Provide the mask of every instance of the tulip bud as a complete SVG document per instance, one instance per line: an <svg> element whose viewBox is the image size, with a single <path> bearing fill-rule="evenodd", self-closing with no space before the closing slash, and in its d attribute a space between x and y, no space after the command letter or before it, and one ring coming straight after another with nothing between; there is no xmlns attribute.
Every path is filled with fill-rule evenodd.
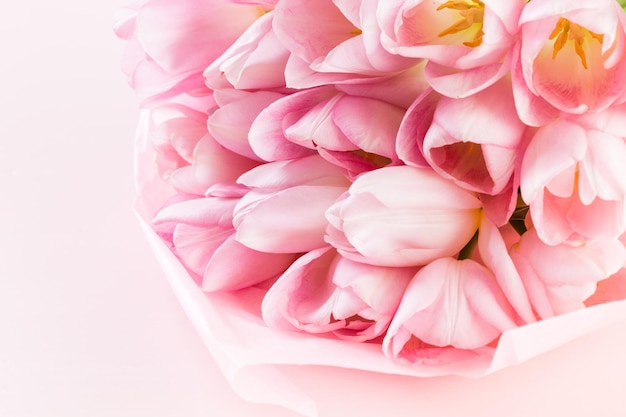
<svg viewBox="0 0 626 417"><path fill-rule="evenodd" d="M441 177L429 168L397 166L369 172L361 176L353 183L348 192L327 211L326 216L329 222L326 239L346 258L365 263L384 266L409 266L424 265L438 258L456 254L464 247L476 232L480 218L481 204L476 195Z"/></svg>
<svg viewBox="0 0 626 417"><path fill-rule="evenodd" d="M465 188L478 192L493 195L501 193L509 183L514 170L519 144L526 129L516 115L510 83L503 80L484 90L467 98L456 99L442 97L437 105L430 128L424 137L423 150L425 158L434 169L444 177L452 179Z"/></svg>
<svg viewBox="0 0 626 417"><path fill-rule="evenodd" d="M416 272L416 268L392 268L368 265L351 261L342 257L331 246L311 251L297 259L269 290L264 299L262 308L264 321L272 327L288 330L298 329L311 333L322 333L331 332L339 338L360 341L371 340L383 334L392 319L408 283Z"/></svg>
<svg viewBox="0 0 626 417"><path fill-rule="evenodd" d="M157 232L170 246L172 251L195 279L200 283L204 291L228 291L242 289L276 277L286 269L296 257L291 254L271 254L253 250L235 241L235 232L232 222L233 210L238 200L237 198L218 198L208 197L180 201L166 206L158 212L152 222Z"/></svg>
<svg viewBox="0 0 626 417"><path fill-rule="evenodd" d="M237 231L237 240L244 245L261 252L278 253L300 253L326 246L324 235L327 224L324 213L347 188L349 183L339 168L325 161L318 154L309 157L287 161L278 161L262 165L251 170L240 177L238 182L252 189L237 204L234 211L233 223Z"/></svg>
<svg viewBox="0 0 626 417"><path fill-rule="evenodd" d="M557 245L548 245L541 240L536 229L532 229L522 235L519 243L512 247L510 255L526 287L528 296L537 314L543 319L583 308L583 301L595 292L597 282L605 279L616 273L623 267L626 257L624 246L618 239L598 239L575 243L564 243Z"/></svg>
<svg viewBox="0 0 626 417"><path fill-rule="evenodd" d="M469 350L484 347L495 339L505 330L516 327L513 311L495 281L492 273L485 267L470 259L458 260L451 258L441 258L421 269L409 284L383 342L383 348L387 356L412 362L416 361L421 354L412 350L423 343L433 346L450 347Z"/></svg>
<svg viewBox="0 0 626 417"><path fill-rule="evenodd" d="M601 113L595 113L584 124L574 120L558 120L537 130L524 153L520 174L520 188L523 199L529 206L531 219L541 240L550 245L557 245L564 242L573 243L590 239L617 238L626 231L626 180L623 163L626 159L626 144L622 138L603 131L604 126L588 126L589 122L604 117Z"/></svg>

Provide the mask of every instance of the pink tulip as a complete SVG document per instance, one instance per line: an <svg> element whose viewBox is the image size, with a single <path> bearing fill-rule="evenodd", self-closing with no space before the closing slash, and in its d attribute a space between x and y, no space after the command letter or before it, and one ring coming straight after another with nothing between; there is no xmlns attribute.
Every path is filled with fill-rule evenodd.
<svg viewBox="0 0 626 417"><path fill-rule="evenodd" d="M523 281L534 309L542 319L584 308L584 301L596 291L596 284L600 281L608 278L624 267L626 260L626 251L623 244L617 239L590 240L575 244L564 243L552 246L542 242L534 228L523 234L518 244L514 245L510 254Z"/></svg>
<svg viewBox="0 0 626 417"><path fill-rule="evenodd" d="M510 182L516 163L518 149L525 127L517 117L515 110L510 83L504 79L492 86L468 98L456 99L442 97L437 104L431 124L423 139L422 150L427 161L442 176L453 180L459 185L472 191L493 195L500 194Z"/></svg>
<svg viewBox="0 0 626 417"><path fill-rule="evenodd" d="M296 329L312 333L324 333L331 332L339 338L357 341L371 340L383 334L395 312L406 287L416 270L412 268L390 268L356 263L341 257L331 247L324 247L307 253L294 262L290 268L274 283L265 296L262 307L263 318L269 326L286 330Z"/></svg>
<svg viewBox="0 0 626 417"><path fill-rule="evenodd" d="M383 266L407 266L424 265L438 258L456 254L467 244L477 230L481 211L481 204L476 195L457 186L452 182L441 177L431 169L406 166L394 166L368 172L357 178L347 193L328 210L327 217L329 223L326 239L345 257L354 261Z"/></svg>
<svg viewBox="0 0 626 417"><path fill-rule="evenodd" d="M410 282L383 341L383 350L388 357L408 362L420 362L424 355L419 352L421 344L465 350L480 349L497 339L503 331L516 327L513 311L498 287L491 272L471 259L459 260L447 257L438 259L422 268Z"/></svg>
<svg viewBox="0 0 626 417"><path fill-rule="evenodd" d="M170 244L172 251L193 276L202 281L202 288L206 291L227 291L245 288L278 276L288 267L295 258L292 254L268 254L248 248L235 240L235 232L232 222L232 214L238 198L218 198L208 197L187 200L169 205L160 210L152 221L157 232Z"/></svg>
<svg viewBox="0 0 626 417"><path fill-rule="evenodd" d="M200 90L207 94L202 72L217 57L255 20L264 12L259 7L234 4L217 0L181 0L173 2L168 0L147 0L124 10L116 24L116 34L128 42L123 62L123 69L127 76L131 85L142 99L149 103L184 93Z"/></svg>
<svg viewBox="0 0 626 417"><path fill-rule="evenodd" d="M398 159L395 152L395 139L404 111L400 108L386 102L365 97L351 96L330 87L319 87L292 94L274 102L261 112L252 124L249 135L250 145L256 154L269 161L296 158L317 152L327 160L345 169L352 177L366 171L378 168Z"/></svg>
<svg viewBox="0 0 626 417"><path fill-rule="evenodd" d="M228 150L219 145L207 131L206 122L207 115L183 106L160 106L154 110L153 117L159 120L151 137L152 143L156 151L156 161L158 169L164 180L180 192L198 195L204 195L209 188L219 183L232 183L242 174L257 165L258 163Z"/></svg>
<svg viewBox="0 0 626 417"><path fill-rule="evenodd" d="M208 120L208 129L219 144L236 153L255 160L261 160L251 147L249 140L249 133L251 125L262 110L283 96L283 94L269 91L258 91L252 92L228 89L224 91L216 91L216 98L219 108L212 113Z"/></svg>
<svg viewBox="0 0 626 417"><path fill-rule="evenodd" d="M623 139L602 131L582 126L574 121L560 119L539 129L528 146L523 157L521 172L521 191L524 201L529 205L532 221L540 238L548 244L554 245L567 241L575 241L587 239L617 237L624 233L626 226L626 216L624 200L626 193L626 177L623 172L626 159L626 144Z"/></svg>
<svg viewBox="0 0 626 417"><path fill-rule="evenodd" d="M379 39L380 32L376 24L376 3L371 1L356 2L352 0L320 0L316 1L302 0L282 0L276 4L274 20L274 30L279 39L292 54L287 69L287 86L297 88L304 87L297 80L306 77L309 70L324 75L317 85L326 84L342 80L389 74L414 66L415 60L390 54L381 47Z"/></svg>
<svg viewBox="0 0 626 417"><path fill-rule="evenodd" d="M515 53L512 70L517 108L521 118L525 123L537 126L544 125L557 116L559 111L578 114L591 110L595 111L604 109L613 104L624 101L626 88L625 31L626 20L621 6L615 0L582 0L574 2L567 0L534 0L528 3L520 17L521 37ZM567 67L567 73L562 72Z"/></svg>
<svg viewBox="0 0 626 417"><path fill-rule="evenodd" d="M252 24L221 56L211 63L204 72L204 76L209 87L214 90L223 88L232 87L239 89L272 89L285 87L285 81L284 72L289 52L278 40L272 28L273 13L267 13Z"/></svg>
<svg viewBox="0 0 626 417"><path fill-rule="evenodd" d="M253 169L240 177L238 182L252 189L237 204L234 215L234 224L237 231L237 240L246 246L263 252L280 253L298 253L305 252L325 246L324 235L327 224L324 213L349 186L349 182L339 168L325 161L317 155L295 160L271 162Z"/></svg>
<svg viewBox="0 0 626 417"><path fill-rule="evenodd" d="M478 246L479 261L492 271L499 286L523 323L531 323L537 320L568 312L583 307L583 301L596 291L596 282L603 280L625 265L626 261L624 245L616 239L593 240L584 242L561 244L555 246L547 245L540 240L535 229L529 224L529 230L520 237L509 225L499 229L483 215L479 229Z"/></svg>
<svg viewBox="0 0 626 417"><path fill-rule="evenodd" d="M531 129L523 127L514 114L514 110L507 106L507 93L511 105L509 88L503 90L504 101L500 104L500 96L492 93L502 89L506 82L502 81L486 90L470 97L457 100L442 96L430 88L423 91L407 110L400 125L396 141L396 151L400 159L409 166L430 166L446 177L455 179L459 185L472 190L483 190L479 195L485 213L498 227L507 224L516 206L518 196L519 178L520 150L524 147L532 133ZM494 106L485 111L487 119L476 118L475 112L485 109L486 103ZM498 127L502 136L496 137L491 135L492 125ZM499 114L500 118L492 118L491 113ZM485 120L492 121L484 128ZM435 112L437 112L437 119L435 124ZM512 110L508 113L500 110ZM523 136L519 131L524 129ZM427 151L428 158L424 158ZM470 140L465 142L467 136Z"/></svg>
<svg viewBox="0 0 626 417"><path fill-rule="evenodd" d="M517 21L525 2L521 0L504 1L494 0L475 1L471 0L445 1L402 0L379 0L377 15L382 34L381 42L389 52L403 56L429 59L425 71L426 77L434 89L445 95L456 97L468 96L492 84L505 74L509 68L509 53L518 29Z"/></svg>

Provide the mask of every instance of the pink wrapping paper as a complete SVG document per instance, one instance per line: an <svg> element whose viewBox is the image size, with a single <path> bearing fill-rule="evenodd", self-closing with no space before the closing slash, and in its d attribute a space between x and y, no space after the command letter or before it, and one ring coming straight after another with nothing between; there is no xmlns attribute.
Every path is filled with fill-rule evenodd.
<svg viewBox="0 0 626 417"><path fill-rule="evenodd" d="M481 377L521 363L605 327L622 323L626 326L626 300L610 302L538 322L505 332L501 337L492 359L484 357L448 366L435 367L402 365L391 361L383 355L379 344L350 342L327 338L313 337L306 334L278 331L265 326L260 316L260 307L264 291L257 288L251 288L234 293L208 294L202 291L175 257L152 230L148 223L155 210L172 191L157 176L147 138L149 127L149 111L143 111L136 139L136 184L137 190L136 211L146 236L177 297L205 344L236 392L244 399L254 402L279 404L305 416L313 417L318 415L315 401L295 385L280 370L280 365L309 365L339 367L387 374L417 377L432 377L444 375L457 375L467 377Z"/></svg>

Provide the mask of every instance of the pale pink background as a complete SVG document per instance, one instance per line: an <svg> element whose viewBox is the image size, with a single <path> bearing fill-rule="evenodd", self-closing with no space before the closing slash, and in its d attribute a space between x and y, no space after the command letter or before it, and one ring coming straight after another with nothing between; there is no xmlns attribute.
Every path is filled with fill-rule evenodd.
<svg viewBox="0 0 626 417"><path fill-rule="evenodd" d="M0 417L145 416L233 416L288 417L296 414L275 406L247 404L233 393L186 318L148 248L132 212L132 142L137 115L136 102L118 69L122 45L111 32L113 11L126 1L37 0L28 2L11 2L3 7L0 34ZM424 416L429 417L626 416L626 323L597 333L513 369L478 380L442 378L424 380L326 368L282 368L286 375L318 402L320 416Z"/></svg>

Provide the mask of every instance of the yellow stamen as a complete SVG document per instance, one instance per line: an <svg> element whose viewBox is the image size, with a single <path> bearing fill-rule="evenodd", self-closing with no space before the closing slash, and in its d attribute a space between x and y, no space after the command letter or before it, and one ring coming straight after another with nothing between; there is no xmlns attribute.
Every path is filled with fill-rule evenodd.
<svg viewBox="0 0 626 417"><path fill-rule="evenodd" d="M357 28L358 29L354 29L349 32L352 35L357 36L362 34L362 30L361 30Z"/></svg>
<svg viewBox="0 0 626 417"><path fill-rule="evenodd" d="M439 6L436 10L450 9L458 11L462 18L449 27L440 32L438 35L440 37L461 32L478 24L478 30L471 41L463 42L463 45L470 47L476 47L482 44L483 33L484 6L483 2L478 0L449 0Z"/></svg>
<svg viewBox="0 0 626 417"><path fill-rule="evenodd" d="M565 46L569 41L573 41L574 51L579 57L584 68L588 69L587 62L586 53L583 46L587 38L594 39L602 44L603 40L603 35L595 33L564 18L559 18L557 23L549 38L550 40L554 40L552 58L555 59L558 54Z"/></svg>

